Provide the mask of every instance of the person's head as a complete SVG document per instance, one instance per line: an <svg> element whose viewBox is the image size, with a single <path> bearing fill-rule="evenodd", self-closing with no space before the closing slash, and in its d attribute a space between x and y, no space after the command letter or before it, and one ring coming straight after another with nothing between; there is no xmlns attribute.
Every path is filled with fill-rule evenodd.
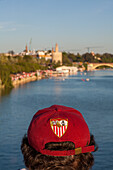
<svg viewBox="0 0 113 170"><path fill-rule="evenodd" d="M21 149L24 157L24 161L26 166L30 170L47 170L83 170L87 170L91 168L94 163L94 158L91 152L96 150L95 145L96 145L94 139L93 135L90 135L89 129L81 113L78 111L72 108L59 105L52 105L54 106L40 110L34 115L29 127L27 135L23 138L21 146Z"/></svg>

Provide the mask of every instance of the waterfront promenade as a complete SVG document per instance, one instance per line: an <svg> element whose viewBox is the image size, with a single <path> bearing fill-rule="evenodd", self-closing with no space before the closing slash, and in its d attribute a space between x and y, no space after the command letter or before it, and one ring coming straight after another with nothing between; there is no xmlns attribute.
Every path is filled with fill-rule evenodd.
<svg viewBox="0 0 113 170"><path fill-rule="evenodd" d="M33 72L29 73L25 73L25 72L21 74L15 74L11 75L12 84L15 88L16 87L23 84L28 83L32 81L40 80L44 78L52 77L63 76L67 74L63 73L57 73L56 71L50 70L44 70L42 71Z"/></svg>
<svg viewBox="0 0 113 170"><path fill-rule="evenodd" d="M63 70L59 69L61 70L57 69L59 70L55 69L57 70L38 70L35 72L26 73L26 72L14 74L11 75L12 85L15 87L19 85L20 85L33 81L39 80L45 78L53 77L66 76L68 75L77 73L78 69L75 67L68 67L70 68L66 67L65 70L63 66Z"/></svg>

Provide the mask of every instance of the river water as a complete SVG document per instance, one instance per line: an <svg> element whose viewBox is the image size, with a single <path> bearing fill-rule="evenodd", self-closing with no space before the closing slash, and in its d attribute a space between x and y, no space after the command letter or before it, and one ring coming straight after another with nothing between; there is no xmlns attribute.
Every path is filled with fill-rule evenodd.
<svg viewBox="0 0 113 170"><path fill-rule="evenodd" d="M97 143L99 147L99 150L93 154L95 159L95 163L92 169L95 170L113 170L113 70L103 70L101 71L97 71L85 73L77 73L77 75L68 76L63 78L57 78L45 79L38 81L28 83L21 86L13 89L10 93L4 93L0 98L0 170L16 170L25 167L24 164L23 159L20 148L22 138L26 132L32 117L37 110L46 107L50 106L54 104L60 104L76 108L82 113L87 123L92 134L94 134ZM89 81L82 81L87 79L85 78L89 78Z"/></svg>

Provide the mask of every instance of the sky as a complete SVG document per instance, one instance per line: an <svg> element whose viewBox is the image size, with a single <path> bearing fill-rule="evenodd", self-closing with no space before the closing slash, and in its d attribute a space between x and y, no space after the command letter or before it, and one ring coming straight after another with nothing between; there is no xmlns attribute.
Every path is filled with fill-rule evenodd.
<svg viewBox="0 0 113 170"><path fill-rule="evenodd" d="M113 53L113 0L0 0L0 53L7 52L12 50L16 53L24 50L26 45L27 45L29 49L34 50L45 50L52 49L52 47L55 47L55 44L58 43L60 51L63 51L77 53L82 53L94 51L96 53Z"/></svg>

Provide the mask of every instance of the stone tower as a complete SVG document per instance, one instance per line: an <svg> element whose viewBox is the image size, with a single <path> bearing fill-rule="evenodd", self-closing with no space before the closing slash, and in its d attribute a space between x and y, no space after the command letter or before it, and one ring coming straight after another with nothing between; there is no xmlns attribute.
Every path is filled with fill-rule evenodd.
<svg viewBox="0 0 113 170"><path fill-rule="evenodd" d="M60 62L60 65L62 65L62 52L59 52L58 48L58 44L56 44L55 48L55 52L52 48L52 62L56 62L54 63Z"/></svg>
<svg viewBox="0 0 113 170"><path fill-rule="evenodd" d="M56 42L55 52L58 52L58 44Z"/></svg>
<svg viewBox="0 0 113 170"><path fill-rule="evenodd" d="M52 49L52 55L54 51L54 50L53 46Z"/></svg>

